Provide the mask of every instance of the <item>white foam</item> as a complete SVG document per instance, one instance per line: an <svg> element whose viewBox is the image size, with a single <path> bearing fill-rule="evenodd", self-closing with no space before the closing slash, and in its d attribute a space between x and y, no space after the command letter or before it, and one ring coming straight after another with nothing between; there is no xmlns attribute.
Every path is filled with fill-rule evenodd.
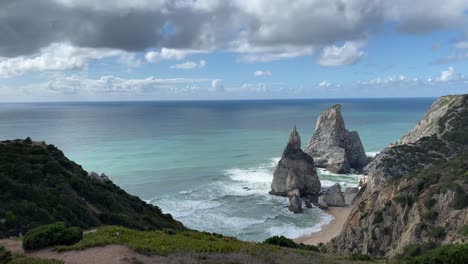
<svg viewBox="0 0 468 264"><path fill-rule="evenodd" d="M252 169L245 169L235 168L226 170L225 173L227 175L233 180L236 181L240 181L252 183L267 182L271 183L273 176L272 177L272 172L270 171L266 168L258 167L260 168Z"/></svg>
<svg viewBox="0 0 468 264"><path fill-rule="evenodd" d="M375 152L366 152L366 155L369 157L374 157L379 153L381 152L379 151Z"/></svg>
<svg viewBox="0 0 468 264"><path fill-rule="evenodd" d="M205 211L219 207L223 205L220 202L207 200L191 200L169 199L162 199L157 202L158 206L164 211L168 211L176 218L190 216L198 212Z"/></svg>
<svg viewBox="0 0 468 264"><path fill-rule="evenodd" d="M321 213L319 222L313 226L309 227L298 227L297 225L290 223L283 224L281 225L268 228L267 231L270 236L283 236L294 239L294 238L298 238L302 236L311 234L317 232L321 230L323 226L331 222L334 218L332 215Z"/></svg>

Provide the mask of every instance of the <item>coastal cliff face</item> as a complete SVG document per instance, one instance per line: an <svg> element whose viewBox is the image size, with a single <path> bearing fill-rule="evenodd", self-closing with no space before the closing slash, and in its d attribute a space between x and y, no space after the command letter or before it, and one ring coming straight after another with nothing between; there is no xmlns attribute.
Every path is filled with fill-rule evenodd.
<svg viewBox="0 0 468 264"><path fill-rule="evenodd" d="M119 225L142 230L167 228L178 229L184 228L180 222L176 221L168 214L163 214L158 207L148 204L136 197L129 194L111 182L106 175L86 172L81 166L66 158L62 151L52 145L48 145L43 142L35 142L28 139L24 140L0 141L0 238L18 235L38 226L63 220L68 225L86 228L96 227L102 225Z"/></svg>
<svg viewBox="0 0 468 264"><path fill-rule="evenodd" d="M434 103L429 111L415 128L397 142L380 152L368 166L368 180L362 195L357 201L340 234L326 245L327 251L340 253L359 253L377 256L394 256L404 252L421 250L458 241L463 241L464 237L462 229L468 225L468 95L441 97Z"/></svg>
<svg viewBox="0 0 468 264"><path fill-rule="evenodd" d="M321 113L318 119L315 132L309 141L308 145L305 150L306 153L312 156L317 167L323 167L332 172L337 173L349 173L351 169L360 170L364 168L367 163L367 158L360 137L356 131L350 132L346 130L344 121L341 112L341 105L337 104Z"/></svg>
<svg viewBox="0 0 468 264"><path fill-rule="evenodd" d="M308 195L317 195L320 191L321 185L314 164L314 159L302 151L301 146L301 139L295 127L290 134L287 145L283 152L282 156L274 172L272 184L272 189L270 193L275 195L286 196L291 192L295 190L298 190L301 197Z"/></svg>

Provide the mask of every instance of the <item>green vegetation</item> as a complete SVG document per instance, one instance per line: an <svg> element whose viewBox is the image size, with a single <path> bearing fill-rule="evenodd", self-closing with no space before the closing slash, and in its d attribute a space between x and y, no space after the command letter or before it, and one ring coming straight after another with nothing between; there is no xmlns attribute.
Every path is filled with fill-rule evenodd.
<svg viewBox="0 0 468 264"><path fill-rule="evenodd" d="M433 222L438 218L439 214L437 211L429 210L423 217L424 220L426 221Z"/></svg>
<svg viewBox="0 0 468 264"><path fill-rule="evenodd" d="M30 250L43 248L54 245L70 245L74 244L78 242L82 239L83 233L81 229L76 227L71 227L67 228L63 222L57 222L57 223L41 226L28 231L25 236L23 240L23 248L26 250Z"/></svg>
<svg viewBox="0 0 468 264"><path fill-rule="evenodd" d="M0 264L5 264L10 262L13 258L12 253L8 251L2 246L0 246Z"/></svg>
<svg viewBox="0 0 468 264"><path fill-rule="evenodd" d="M454 244L450 245L445 245L432 250L426 252L420 256L413 258L408 259L405 263L412 264L439 264L437 263L451 264L468 263L468 244Z"/></svg>
<svg viewBox="0 0 468 264"><path fill-rule="evenodd" d="M428 200L425 204L428 209L431 209L437 202L438 201L432 198Z"/></svg>
<svg viewBox="0 0 468 264"><path fill-rule="evenodd" d="M468 237L468 225L465 225L463 226L461 231L463 235Z"/></svg>
<svg viewBox="0 0 468 264"><path fill-rule="evenodd" d="M64 264L64 262L60 260L50 259L44 259L31 257L21 256L16 256L12 261L7 264Z"/></svg>
<svg viewBox="0 0 468 264"><path fill-rule="evenodd" d="M368 255L364 254L353 253L352 255L351 253L350 259L353 260L369 261L373 259Z"/></svg>
<svg viewBox="0 0 468 264"><path fill-rule="evenodd" d="M434 248L435 248L435 245L432 243L425 243L423 244L417 244L409 245L404 248L402 256L405 257L414 257L419 256L425 252Z"/></svg>
<svg viewBox="0 0 468 264"><path fill-rule="evenodd" d="M9 251L4 248L4 247L0 246L0 264L64 264L64 262L62 261L50 259L43 259L27 257L23 255L17 254L13 254Z"/></svg>
<svg viewBox="0 0 468 264"><path fill-rule="evenodd" d="M434 227L431 231L431 236L436 239L440 239L444 238L446 234L445 229L446 228L439 226Z"/></svg>
<svg viewBox="0 0 468 264"><path fill-rule="evenodd" d="M461 185L456 185L455 190L455 194L453 208L457 210L463 209L467 207L468 207L468 193L464 191L462 187L459 186Z"/></svg>
<svg viewBox="0 0 468 264"><path fill-rule="evenodd" d="M163 214L158 207L147 204L135 196L130 195L110 181L96 179L89 177L87 172L79 165L67 159L61 151L54 146L28 140L0 141L0 202L0 238L18 235L39 226L60 221L64 222L68 226L75 226L83 228L89 228L111 224L119 225L142 230L160 229L164 228L179 229L183 228L182 224L176 221L168 214Z"/></svg>
<svg viewBox="0 0 468 264"><path fill-rule="evenodd" d="M379 211L378 211L374 214L373 223L374 224L378 224L383 222L384 221L383 216L383 211L381 210Z"/></svg>
<svg viewBox="0 0 468 264"><path fill-rule="evenodd" d="M266 244L275 245L283 247L294 248L305 250L309 250L318 252L319 251L318 247L311 245L306 245L302 243L299 244L294 242L292 239L287 238L283 236L275 236L268 238L262 243Z"/></svg>
<svg viewBox="0 0 468 264"><path fill-rule="evenodd" d="M413 196L408 194L402 194L400 195L395 197L394 200L402 206L407 206L411 207L413 205L414 201Z"/></svg>
<svg viewBox="0 0 468 264"><path fill-rule="evenodd" d="M141 253L148 254L166 255L179 252L200 252L223 253L237 251L251 252L259 249L262 245L241 241L235 238L221 236L217 234L213 234L187 230L188 231L171 232L159 231L139 231L117 226L107 226L100 228L95 232L85 235L83 239L75 245L58 247L59 251L78 249L83 249L98 246L113 244L125 245Z"/></svg>

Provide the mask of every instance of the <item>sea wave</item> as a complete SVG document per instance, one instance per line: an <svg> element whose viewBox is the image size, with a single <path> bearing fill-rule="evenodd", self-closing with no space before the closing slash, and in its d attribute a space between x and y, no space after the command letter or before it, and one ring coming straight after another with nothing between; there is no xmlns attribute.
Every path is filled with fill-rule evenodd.
<svg viewBox="0 0 468 264"><path fill-rule="evenodd" d="M323 211L318 211L319 217L320 220L312 226L308 227L299 227L293 223L285 223L281 225L268 228L267 231L270 236L284 236L292 239L318 232L326 225L331 222L334 218L334 216L321 212Z"/></svg>

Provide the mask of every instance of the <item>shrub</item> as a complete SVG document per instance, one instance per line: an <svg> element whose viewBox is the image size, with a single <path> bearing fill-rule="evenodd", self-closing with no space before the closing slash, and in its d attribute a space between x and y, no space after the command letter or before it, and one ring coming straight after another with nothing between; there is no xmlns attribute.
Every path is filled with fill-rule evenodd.
<svg viewBox="0 0 468 264"><path fill-rule="evenodd" d="M443 238L445 237L446 233L444 228L440 226L438 226L433 229L432 229L431 233L431 237L438 239Z"/></svg>
<svg viewBox="0 0 468 264"><path fill-rule="evenodd" d="M12 254L2 246L0 246L0 264L5 264L9 263L12 259Z"/></svg>
<svg viewBox="0 0 468 264"><path fill-rule="evenodd" d="M27 137L23 142L26 144L32 144L32 141L30 137Z"/></svg>
<svg viewBox="0 0 468 264"><path fill-rule="evenodd" d="M468 263L468 244L454 244L450 245L445 245L429 251L420 256L410 260L407 262L413 264L426 263L440 263L449 264Z"/></svg>
<svg viewBox="0 0 468 264"><path fill-rule="evenodd" d="M403 256L408 257L414 257L418 256L435 247L434 243L426 243L422 244L413 244L406 246L403 250Z"/></svg>
<svg viewBox="0 0 468 264"><path fill-rule="evenodd" d="M274 237L267 238L263 243L267 244L280 246L283 247L294 248L298 249L314 251L319 252L319 248L315 246L311 245L306 245L302 243L298 244L296 243L291 239L287 238L283 236L272 236Z"/></svg>
<svg viewBox="0 0 468 264"><path fill-rule="evenodd" d="M457 186L455 190L455 194L453 208L457 210L463 209L467 207L468 205L468 193L467 193L459 186Z"/></svg>
<svg viewBox="0 0 468 264"><path fill-rule="evenodd" d="M462 228L462 233L464 236L468 236L468 225L464 225Z"/></svg>
<svg viewBox="0 0 468 264"><path fill-rule="evenodd" d="M352 255L351 253L350 259L352 260L369 261L371 260L371 257L369 255L365 254L363 254L353 253Z"/></svg>
<svg viewBox="0 0 468 264"><path fill-rule="evenodd" d="M430 209L437 203L437 200L436 200L432 198L428 200L425 205L426 205L427 208Z"/></svg>
<svg viewBox="0 0 468 264"><path fill-rule="evenodd" d="M298 246L294 241L290 239L283 236L275 236L268 238L262 243L268 244L275 245L283 247L293 248L297 248Z"/></svg>
<svg viewBox="0 0 468 264"><path fill-rule="evenodd" d="M431 210L427 212L423 217L425 220L432 222L434 221L438 218L439 214L438 212Z"/></svg>
<svg viewBox="0 0 468 264"><path fill-rule="evenodd" d="M373 224L383 223L382 222L384 221L383 216L383 212L381 211L377 211L379 212L376 212L373 220Z"/></svg>
<svg viewBox="0 0 468 264"><path fill-rule="evenodd" d="M28 250L43 248L48 246L57 245L71 245L76 243L80 241L83 237L83 233L81 229L76 227L67 228L63 222L57 222L57 223L41 226L31 230L27 232L23 240L23 249Z"/></svg>

